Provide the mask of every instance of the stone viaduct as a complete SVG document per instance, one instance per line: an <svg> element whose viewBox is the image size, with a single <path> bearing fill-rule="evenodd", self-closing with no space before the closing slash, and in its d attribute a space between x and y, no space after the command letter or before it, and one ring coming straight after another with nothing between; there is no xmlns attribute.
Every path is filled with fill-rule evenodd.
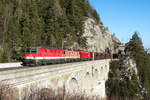
<svg viewBox="0 0 150 100"><path fill-rule="evenodd" d="M16 87L18 91L18 95L24 95L24 91L34 87L43 88L50 88L54 89L61 88L65 88L65 91L74 92L74 91L78 92L81 91L86 93L90 95L97 95L103 98L105 97L105 82L108 78L109 67L110 59L106 59L104 60L88 61L82 62L70 63L66 64L48 65L47 66L23 68L13 70L3 71L0 72L0 81L6 81L14 87Z"/></svg>

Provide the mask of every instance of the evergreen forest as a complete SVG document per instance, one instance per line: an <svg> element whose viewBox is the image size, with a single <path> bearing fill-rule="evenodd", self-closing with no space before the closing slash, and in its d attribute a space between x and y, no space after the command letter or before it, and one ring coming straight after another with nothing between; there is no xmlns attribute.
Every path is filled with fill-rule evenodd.
<svg viewBox="0 0 150 100"><path fill-rule="evenodd" d="M87 46L86 37L83 35L84 31L84 21L89 17L94 19L96 23L100 23L100 19L95 9L93 9L90 5L88 0L0 0L0 62L6 62L19 61L23 59L23 52L24 54L26 48L32 46L46 46L58 48L69 48L73 47L74 49L83 48L87 48Z"/></svg>

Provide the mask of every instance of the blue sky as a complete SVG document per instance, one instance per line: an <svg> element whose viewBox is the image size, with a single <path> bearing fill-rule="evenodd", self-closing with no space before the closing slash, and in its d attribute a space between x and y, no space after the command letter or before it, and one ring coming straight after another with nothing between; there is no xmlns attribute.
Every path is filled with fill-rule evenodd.
<svg viewBox="0 0 150 100"><path fill-rule="evenodd" d="M136 31L140 33L139 35L142 39L144 47L146 48L150 48L150 0L89 0L92 7L96 9L100 16L102 23L103 21L104 26L108 27L111 33L115 33L116 37L118 37L123 43L128 42L134 33Z"/></svg>

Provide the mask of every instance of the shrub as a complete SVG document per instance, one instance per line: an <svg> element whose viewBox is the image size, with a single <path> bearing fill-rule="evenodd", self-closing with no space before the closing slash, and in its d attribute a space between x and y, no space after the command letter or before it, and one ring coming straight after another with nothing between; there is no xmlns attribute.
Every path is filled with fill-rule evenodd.
<svg viewBox="0 0 150 100"><path fill-rule="evenodd" d="M17 100L18 95L16 94L17 92L15 91L18 91L14 88L11 88L11 86L5 82L0 82L0 100Z"/></svg>

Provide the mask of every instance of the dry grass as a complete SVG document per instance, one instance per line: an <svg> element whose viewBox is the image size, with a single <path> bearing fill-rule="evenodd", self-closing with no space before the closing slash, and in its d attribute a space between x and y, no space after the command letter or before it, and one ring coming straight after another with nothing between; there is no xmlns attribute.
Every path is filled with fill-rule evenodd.
<svg viewBox="0 0 150 100"><path fill-rule="evenodd" d="M79 93L65 93L63 89L53 90L48 88L45 88L41 89L35 92L32 92L28 98L25 99L28 100L101 100L101 99L95 96L91 97L92 96L88 96L83 93L77 94Z"/></svg>
<svg viewBox="0 0 150 100"><path fill-rule="evenodd" d="M11 87L8 83L4 82L0 82L0 100L17 100L17 90L13 88L11 88Z"/></svg>
<svg viewBox="0 0 150 100"><path fill-rule="evenodd" d="M26 91L25 95L26 94L22 100L103 100L99 98L100 97L94 96L88 96L84 93L66 93L65 90L60 88L56 90L54 90L47 88L39 89L35 88L37 89L33 88L35 89L31 89L29 93L29 91ZM17 93L17 89L11 88L12 87L8 84L3 82L0 82L0 100L19 100L18 97L19 99L19 95L17 95L18 91ZM117 98L119 97L110 97L112 98L104 99L105 100L135 100L133 99L127 98L125 99L118 98L120 99Z"/></svg>

